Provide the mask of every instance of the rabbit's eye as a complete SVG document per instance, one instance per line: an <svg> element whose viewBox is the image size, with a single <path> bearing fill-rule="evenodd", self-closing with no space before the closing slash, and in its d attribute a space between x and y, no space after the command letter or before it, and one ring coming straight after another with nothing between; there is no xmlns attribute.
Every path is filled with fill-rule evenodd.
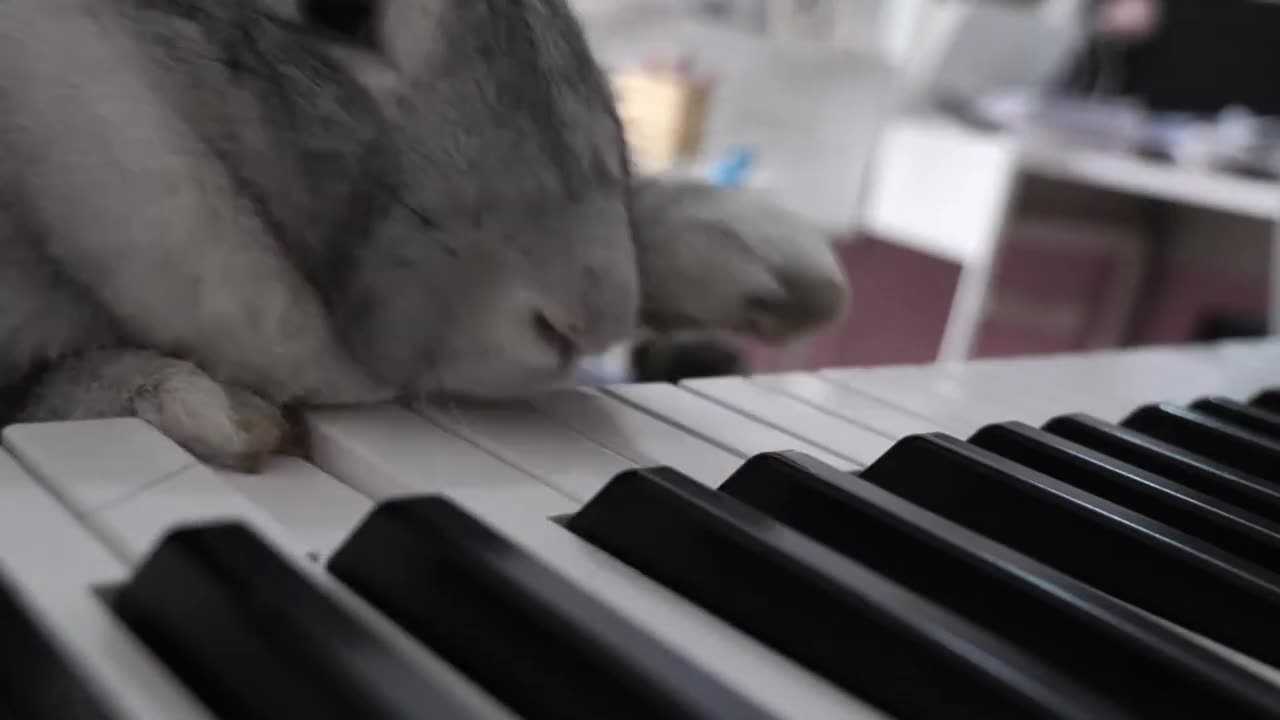
<svg viewBox="0 0 1280 720"><path fill-rule="evenodd" d="M375 19L377 14L377 0L302 0L302 14L308 22L323 30L351 41L370 45L374 44Z"/></svg>

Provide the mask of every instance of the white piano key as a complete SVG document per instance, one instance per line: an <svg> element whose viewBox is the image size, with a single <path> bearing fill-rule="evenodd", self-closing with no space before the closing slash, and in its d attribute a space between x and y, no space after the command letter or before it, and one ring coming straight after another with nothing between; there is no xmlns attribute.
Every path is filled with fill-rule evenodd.
<svg viewBox="0 0 1280 720"><path fill-rule="evenodd" d="M138 492L147 485L185 470L196 462L189 454L172 444L161 447L146 442L141 446L136 445L140 437L136 428L142 421L103 420L84 423L53 423L38 425L15 425L5 429L5 444L23 463L30 464L36 460L27 456L28 450L37 453L42 475L81 478L75 485L57 484L50 488L79 512L92 512ZM85 427L93 428L92 432L84 432Z"/></svg>
<svg viewBox="0 0 1280 720"><path fill-rule="evenodd" d="M783 374L755 376L752 381L763 387L777 391L805 402L821 410L879 433L894 441L910 435L940 432L945 432L944 428L936 422L885 403L880 400L830 382L815 374L799 373L783 373Z"/></svg>
<svg viewBox="0 0 1280 720"><path fill-rule="evenodd" d="M1129 357L1142 357L1148 360L1161 362L1170 376L1177 376L1180 382L1185 384L1184 389L1191 392L1200 392L1211 391L1220 385L1225 380L1224 375L1230 369L1208 357L1188 351L1185 346L1165 346L1150 347Z"/></svg>
<svg viewBox="0 0 1280 720"><path fill-rule="evenodd" d="M364 409L315 411L307 415L312 461L318 467L367 496L377 500L408 495L444 493L463 503L492 501L512 504L544 516L560 515L575 507L573 499L465 440L451 434L403 408L388 406Z"/></svg>
<svg viewBox="0 0 1280 720"><path fill-rule="evenodd" d="M533 404L538 410L572 428L584 436L641 466L667 465L674 468L707 485L717 487L742 464L742 458L620 401L594 390L576 389L551 393L534 399Z"/></svg>
<svg viewBox="0 0 1280 720"><path fill-rule="evenodd" d="M1039 424L1062 411L1062 407L1069 406L1075 398L1062 392L1055 381L1056 369L1061 363L1059 355L1045 357L1001 358L965 363L954 363L939 367L939 376L948 382L972 388L972 392L982 398L989 398L993 404L1007 408L1011 416L1004 419L1016 419L1033 424Z"/></svg>
<svg viewBox="0 0 1280 720"><path fill-rule="evenodd" d="M212 716L164 666L126 628L95 593L96 587L120 581L126 572L122 562L7 453L0 450L0 568L26 600L29 609L105 702L117 711L121 720L213 720Z"/></svg>
<svg viewBox="0 0 1280 720"><path fill-rule="evenodd" d="M272 459L261 474L245 475L214 469L197 461L151 425L136 419L121 418L80 422L21 425L7 429L4 441L43 485L56 491L80 517L84 524L128 564L142 560L167 533L187 524L228 521L246 523L279 550L299 560L316 551L330 551L343 526L317 528L315 523L330 520L346 524L347 530L373 503L297 458ZM119 467L115 453L163 456L186 455L183 470L144 483L134 492L103 507L87 507L78 500L77 488L95 480L94 469L83 464L61 463L61 452L68 447L99 445L98 435L120 440L120 450L103 450L102 461L107 467ZM292 528L265 509L270 506L292 524ZM242 494L236 486L250 487L252 495ZM128 486L133 481L121 475L120 482Z"/></svg>
<svg viewBox="0 0 1280 720"><path fill-rule="evenodd" d="M889 365L883 366L823 368L811 373L803 374L820 376L837 383L844 374L866 378L872 381L894 383L904 380L943 374L960 364L910 364L908 365Z"/></svg>
<svg viewBox="0 0 1280 720"><path fill-rule="evenodd" d="M1203 346L1199 354L1210 362L1222 367L1225 378L1220 394L1242 400L1250 399L1261 391L1280 386L1280 346L1263 340L1228 342Z"/></svg>
<svg viewBox="0 0 1280 720"><path fill-rule="evenodd" d="M5 445L43 485L56 492L90 529L127 561L140 561L164 535L173 530L177 520L238 520L246 522L284 549L296 549L296 543L281 526L246 498L231 489L218 476L144 421L125 418L76 422L11 426L5 433ZM183 458L178 471L154 477L150 474L129 477L127 470L153 474L161 467L143 462L146 457ZM107 472L99 474L91 465L80 461L66 462L67 457L78 457L86 447L95 450ZM106 504L89 504L100 495L110 495L116 499ZM113 449L104 444L103 437L119 444ZM94 487L92 494L79 492L83 487Z"/></svg>
<svg viewBox="0 0 1280 720"><path fill-rule="evenodd" d="M793 450L803 451L832 466L848 470L854 466L847 460L774 428L764 425L715 403L673 385L661 383L610 386L605 392L705 440L746 458L765 452Z"/></svg>
<svg viewBox="0 0 1280 720"><path fill-rule="evenodd" d="M1064 355L1008 361L1004 360L881 370L834 369L822 373L824 377L943 423L950 430L964 438L986 423L1020 420L1037 426L1055 415L1071 412L1084 412L1115 421L1142 404L1160 401L1184 401L1219 382L1214 372L1164 348L1146 348L1126 352Z"/></svg>
<svg viewBox="0 0 1280 720"><path fill-rule="evenodd" d="M1110 421L1115 421L1138 405L1156 398L1162 391L1150 392L1153 378L1159 389L1166 387L1168 379L1162 376L1143 380L1136 379L1123 358L1114 358L1099 362L1091 363L1088 367L1064 361L1054 369L1052 376L1054 384L1064 396L1074 398L1069 404L1061 408L1060 414L1068 412L1081 412L1091 414Z"/></svg>
<svg viewBox="0 0 1280 720"><path fill-rule="evenodd" d="M1038 426L1052 418L1063 413L1063 408L1075 408L1080 411L1089 411L1089 408L1081 405L1082 398L1076 393L1063 389L1053 371L1042 363L1028 363L1007 367L989 366L959 367L950 369L948 373L951 381L971 385L975 392L985 397L989 397L1010 408L1012 415L1008 419L1016 419Z"/></svg>
<svg viewBox="0 0 1280 720"><path fill-rule="evenodd" d="M980 397L960 386L949 383L944 375L935 371L909 375L888 376L837 371L818 373L825 379L932 421L957 437L966 438L983 425L1008 414L1007 408Z"/></svg>
<svg viewBox="0 0 1280 720"><path fill-rule="evenodd" d="M515 720L471 683L330 576L316 563L317 555L329 556L337 547L328 545L311 547L262 508L238 492L224 475L194 461L184 470L111 505L94 511L86 518L90 528L134 565L142 560L167 532L185 525L234 520L248 525L311 579L317 587L399 651L420 670L422 677L490 720ZM56 462L56 442L93 444L87 438L111 424L110 435L126 440L123 452L151 453L184 452L148 424L136 420L122 419L79 423L21 426L12 441L33 461L35 474L49 484L70 488L86 480L93 469L80 466L69 468ZM292 482L258 496L276 506L285 503L313 504L304 513L343 515L343 510L314 508L321 498L342 498L346 511L359 502L335 487L324 488L325 484L338 485L338 481L318 471L303 472L296 466L281 473L279 464L259 478L263 483L290 473ZM351 527L328 527L317 537L328 543L355 529ZM111 450L103 459L112 464Z"/></svg>
<svg viewBox="0 0 1280 720"><path fill-rule="evenodd" d="M134 562L140 562L165 536L176 528L176 523L237 521L246 523L270 541L278 551L303 555L308 551L299 545L286 530L248 499L234 492L209 469L201 465L197 465L128 499L96 512L86 520L98 529L101 536Z"/></svg>
<svg viewBox="0 0 1280 720"><path fill-rule="evenodd" d="M714 401L762 423L809 442L860 466L870 464L891 446L893 441L882 435L845 421L783 394L769 390L739 376L683 381L681 387Z"/></svg>
<svg viewBox="0 0 1280 720"><path fill-rule="evenodd" d="M1034 382L1037 386L1048 385L1057 391L1057 406L1051 414L1055 416L1071 412L1087 413L1111 421L1117 421L1124 415L1141 405L1150 402L1180 399L1181 387L1186 381L1173 377L1167 366L1150 353L1134 353L1095 358L1064 357L1045 370L1043 378L1037 378ZM1032 383L1015 377L1009 380L1015 392L1019 382L1023 388Z"/></svg>
<svg viewBox="0 0 1280 720"><path fill-rule="evenodd" d="M586 502L617 474L635 467L635 463L591 441L538 412L526 403L512 403L502 406L472 407L421 407L416 409L430 420L544 482L579 502Z"/></svg>
<svg viewBox="0 0 1280 720"><path fill-rule="evenodd" d="M1198 354L1209 362L1222 367L1225 378L1224 385L1219 394L1242 401L1250 399L1260 392L1280 385L1280 353L1265 343L1236 341L1198 347Z"/></svg>
<svg viewBox="0 0 1280 720"><path fill-rule="evenodd" d="M668 590L583 541L558 524L501 507L493 506L475 511L482 520L556 571L620 613L664 644L693 661L729 687L783 720L878 720L886 716Z"/></svg>
<svg viewBox="0 0 1280 720"><path fill-rule="evenodd" d="M1157 402L1183 403L1208 395L1230 391L1237 371L1201 353L1179 346L1158 346L1119 351L1056 356L1038 364L1036 376L1016 372L1003 378L1002 390L1007 394L1034 392L1053 395L1038 410L1051 416L1074 412L1087 413L1112 422L1119 421L1140 406Z"/></svg>
<svg viewBox="0 0 1280 720"><path fill-rule="evenodd" d="M313 560L323 562L372 509L373 501L303 460L291 457L276 457L269 460L259 473L247 474L224 471L217 471L226 483L267 513L273 520L286 529L290 536L302 544Z"/></svg>
<svg viewBox="0 0 1280 720"><path fill-rule="evenodd" d="M1140 372L1148 376L1135 383L1135 372L1126 365L1133 363L1137 353L1109 353L1056 356L1034 367L1036 372L1009 376L1007 386L1009 392L1030 391L1033 387L1037 393L1054 395L1048 402L1050 414L1055 416L1070 412L1083 412L1113 420L1118 419L1118 415L1152 399L1149 387L1165 388L1170 385L1167 375L1148 362ZM1141 389L1144 382L1148 390Z"/></svg>

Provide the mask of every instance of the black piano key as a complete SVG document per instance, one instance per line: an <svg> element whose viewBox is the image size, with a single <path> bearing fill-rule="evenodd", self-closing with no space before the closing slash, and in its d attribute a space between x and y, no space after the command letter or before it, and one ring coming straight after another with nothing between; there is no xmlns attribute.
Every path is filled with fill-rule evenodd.
<svg viewBox="0 0 1280 720"><path fill-rule="evenodd" d="M1238 470L1228 467L1182 448L1161 441L1139 432L1084 415L1068 415L1055 418L1043 427L1049 433L1072 441L1202 493L1218 498L1231 505L1245 509L1274 523L1280 523L1280 489Z"/></svg>
<svg viewBox="0 0 1280 720"><path fill-rule="evenodd" d="M1276 717L1280 712L1280 690L1092 588L863 481L800 453L772 453L753 457L721 487L721 491L781 521L917 593L981 625L1049 662L1140 717Z"/></svg>
<svg viewBox="0 0 1280 720"><path fill-rule="evenodd" d="M623 472L567 521L571 531L836 684L897 717L1113 717L1122 711L1035 658L940 606L926 600L790 528L669 468Z"/></svg>
<svg viewBox="0 0 1280 720"><path fill-rule="evenodd" d="M1272 412L1227 398L1214 397L1198 400L1190 406L1193 410L1266 437L1273 441L1280 441L1280 415Z"/></svg>
<svg viewBox="0 0 1280 720"><path fill-rule="evenodd" d="M1250 400L1249 404L1259 408L1268 412L1276 413L1280 413L1280 389L1270 389L1261 392L1256 395Z"/></svg>
<svg viewBox="0 0 1280 720"><path fill-rule="evenodd" d="M476 717L439 692L402 657L323 592L246 527L233 523L181 529L167 536L130 579L115 591L111 601L116 612L209 707L222 717L240 720L277 720L281 718L391 720Z"/></svg>
<svg viewBox="0 0 1280 720"><path fill-rule="evenodd" d="M8 579L0 575L0 664L0 717L24 720L110 720L113 716L76 668L72 665L28 609L28 605Z"/></svg>
<svg viewBox="0 0 1280 720"><path fill-rule="evenodd" d="M1280 664L1280 628L1273 620L1280 615L1280 576L1228 554L1197 539L980 448L951 437L933 434L903 438L860 475L885 489L1132 604L1272 664Z"/></svg>
<svg viewBox="0 0 1280 720"><path fill-rule="evenodd" d="M1280 487L1280 443L1274 442L1263 436L1189 409L1170 404L1158 404L1141 407L1120 424L1155 438L1184 448L1205 457L1249 474L1261 480L1275 483Z"/></svg>
<svg viewBox="0 0 1280 720"><path fill-rule="evenodd" d="M672 720L725 718L766 719L765 714L674 653L446 499L429 497L385 502L370 515L329 562L331 572L522 717L567 720L668 718Z"/></svg>
<svg viewBox="0 0 1280 720"><path fill-rule="evenodd" d="M1276 572L1280 572L1280 527L1264 518L1077 444L1021 423L1015 422L984 427L970 439L971 443L1083 490L1201 539L1227 552Z"/></svg>

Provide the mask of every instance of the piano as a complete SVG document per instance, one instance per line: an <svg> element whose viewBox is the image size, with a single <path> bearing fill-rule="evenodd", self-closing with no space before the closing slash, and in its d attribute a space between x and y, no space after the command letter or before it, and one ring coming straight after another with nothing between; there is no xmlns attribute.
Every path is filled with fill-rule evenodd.
<svg viewBox="0 0 1280 720"><path fill-rule="evenodd" d="M277 457L257 476L207 468L142 422L128 419L10 426L3 433L0 476L0 717L28 720L182 720L484 718L592 719L1135 718L1280 717L1280 392L1280 341L1268 339L922 366L867 368L566 390L499 407L385 407L312 413L308 459Z"/></svg>

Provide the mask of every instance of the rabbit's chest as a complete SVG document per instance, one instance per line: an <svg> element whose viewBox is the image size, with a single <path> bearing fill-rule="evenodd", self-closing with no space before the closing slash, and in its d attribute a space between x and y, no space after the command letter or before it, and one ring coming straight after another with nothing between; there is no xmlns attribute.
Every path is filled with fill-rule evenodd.
<svg viewBox="0 0 1280 720"><path fill-rule="evenodd" d="M0 204L6 210L0 213L0 422L6 408L12 408L18 383L22 377L52 358L110 344L115 338L114 322L80 285L70 280L37 246L38 234L32 225L26 222L19 203L10 201Z"/></svg>

